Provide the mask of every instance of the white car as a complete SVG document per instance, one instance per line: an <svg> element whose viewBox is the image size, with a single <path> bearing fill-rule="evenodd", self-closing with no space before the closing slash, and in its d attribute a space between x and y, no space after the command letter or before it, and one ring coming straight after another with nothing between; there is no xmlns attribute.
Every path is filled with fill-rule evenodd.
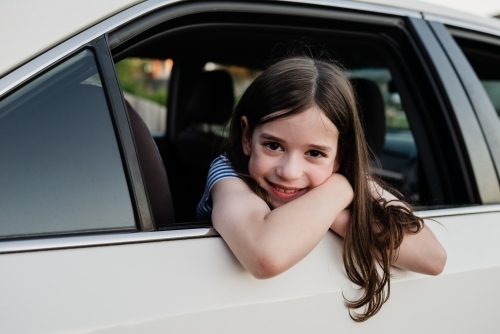
<svg viewBox="0 0 500 334"><path fill-rule="evenodd" d="M473 333L499 333L498 301L500 294L500 20L478 17L415 1L404 4L391 0L364 1L231 1L111 0L33 1L1 1L0 7L0 333ZM343 298L355 298L357 292L345 274L342 259L342 239L330 231L305 259L275 279L257 280L242 267L209 222L196 222L194 209L204 187L207 166L224 134L217 131L228 118L234 97L226 69L235 66L259 73L269 62L296 48L315 53L326 51L344 64L351 78L372 88L357 90L365 120L365 131L382 164L373 170L413 202L430 227L448 252L448 261L441 276L426 276L394 268L390 298L377 315L362 323L352 321ZM115 70L116 62L133 57L173 61L168 87L167 116L160 121L164 131L152 137L136 111L126 101Z"/></svg>

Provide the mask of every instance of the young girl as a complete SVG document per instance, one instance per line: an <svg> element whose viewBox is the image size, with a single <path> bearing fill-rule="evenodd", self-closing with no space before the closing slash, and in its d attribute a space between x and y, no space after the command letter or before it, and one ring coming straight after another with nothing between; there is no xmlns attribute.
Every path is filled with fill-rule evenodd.
<svg viewBox="0 0 500 334"><path fill-rule="evenodd" d="M408 204L398 199L378 185L370 171L370 157L356 106L356 100L350 83L340 68L328 62L304 57L296 57L283 60L269 67L247 89L233 113L225 153L213 162L209 174L206 191L198 207L198 219L212 219L213 225L245 268L258 278L268 278L280 274L301 260L319 243L329 228L344 238L343 260L349 279L363 289L363 294L358 301L346 301L346 305L353 310L364 306L364 313L353 316L355 321L364 321L378 312L390 294L390 266L395 265L401 268L435 276L441 272L446 261L446 253L431 231L412 213Z"/></svg>

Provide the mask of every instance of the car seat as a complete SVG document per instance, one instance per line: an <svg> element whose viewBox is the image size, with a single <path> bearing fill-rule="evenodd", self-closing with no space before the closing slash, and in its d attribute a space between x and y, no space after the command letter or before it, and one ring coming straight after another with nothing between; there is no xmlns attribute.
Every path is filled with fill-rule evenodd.
<svg viewBox="0 0 500 334"><path fill-rule="evenodd" d="M373 81L361 78L352 78L351 82L355 92L361 121L367 142L373 153L377 156L381 154L384 147L386 128L385 106L381 92L377 84Z"/></svg>
<svg viewBox="0 0 500 334"><path fill-rule="evenodd" d="M151 212L154 223L157 228L161 228L166 226L175 224L174 206L172 202L168 178L162 160L155 143L146 125L140 116L133 108L127 100L126 107L132 130L144 183L150 204Z"/></svg>
<svg viewBox="0 0 500 334"><path fill-rule="evenodd" d="M411 147L403 156L398 156L398 160L403 159L403 162L399 162L395 165L394 153L390 151L391 142L388 142L389 149L386 147L384 152L386 129L385 107L382 95L378 86L375 82L365 79L360 78L350 79L355 91L363 127L367 141L373 153L379 158L382 165L380 169L375 165L372 171L380 177L391 186L395 188L405 196L406 200L413 202L418 202L419 198L419 170L418 155L415 147ZM402 145L397 145L400 147L406 147Z"/></svg>

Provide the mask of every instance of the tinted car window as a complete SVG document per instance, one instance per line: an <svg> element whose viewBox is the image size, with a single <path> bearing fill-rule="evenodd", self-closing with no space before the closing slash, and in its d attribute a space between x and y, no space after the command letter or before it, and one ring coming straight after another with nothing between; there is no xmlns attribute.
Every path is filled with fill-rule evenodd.
<svg viewBox="0 0 500 334"><path fill-rule="evenodd" d="M85 50L42 75L4 99L0 103L0 210L0 238L49 234L54 234L135 228L134 214L122 163L110 115L94 57L91 51Z"/></svg>
<svg viewBox="0 0 500 334"><path fill-rule="evenodd" d="M456 37L456 40L479 78L499 117L500 117L500 40L496 40L496 44L489 44L463 38Z"/></svg>

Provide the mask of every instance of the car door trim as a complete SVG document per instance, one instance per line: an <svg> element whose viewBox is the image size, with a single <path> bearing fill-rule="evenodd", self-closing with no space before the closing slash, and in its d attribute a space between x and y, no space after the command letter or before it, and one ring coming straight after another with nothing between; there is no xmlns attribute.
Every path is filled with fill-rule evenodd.
<svg viewBox="0 0 500 334"><path fill-rule="evenodd" d="M479 214L496 212L500 212L500 204L493 204L489 205L481 205L473 206L459 207L443 209L432 209L428 210L416 211L415 214L419 217L425 219L430 218L434 218L450 216L468 215L475 214Z"/></svg>
<svg viewBox="0 0 500 334"><path fill-rule="evenodd" d="M106 234L43 238L22 240L0 241L0 254L22 253L26 252L43 251L95 247L124 245L146 243L178 240L204 238L218 236L218 232L212 227L199 227L195 228L162 231ZM442 209L418 211L414 212L417 216L425 219L442 217L500 212L500 204L493 205L483 205ZM211 223L199 223L198 226L206 226Z"/></svg>
<svg viewBox="0 0 500 334"><path fill-rule="evenodd" d="M209 237L219 235L213 227L200 228L177 230L146 232L105 234L80 236L73 236L53 238L46 238L23 240L4 241L0 242L0 254L19 253L28 252L79 248L98 247L116 245L144 243L166 241L184 239L189 239Z"/></svg>
<svg viewBox="0 0 500 334"><path fill-rule="evenodd" d="M306 4L319 5L329 7L342 8L347 9L367 11L375 13L384 14L388 14L398 16L408 16L418 18L422 18L422 14L418 11L394 7L378 4L358 2L351 1L335 0L309 0ZM303 0L277 0L280 1L294 3L304 4Z"/></svg>
<svg viewBox="0 0 500 334"><path fill-rule="evenodd" d="M449 32L442 23L429 21L429 25L440 42L444 50L447 54L468 96L480 125L487 143L491 155L495 164L497 173L497 179L500 180L500 143L500 120L492 103L475 72L464 54Z"/></svg>
<svg viewBox="0 0 500 334"><path fill-rule="evenodd" d="M426 21L409 17L408 21L417 34L437 73L452 109L460 131L468 156L479 194L480 200L482 204L500 203L500 187L493 162L481 128L477 119L473 108L467 96L466 92L446 54L430 27Z"/></svg>
<svg viewBox="0 0 500 334"><path fill-rule="evenodd" d="M155 12L137 19L109 33L108 38L110 48L112 49L145 31L160 24L179 17L200 13L211 12L221 12L226 11L231 12L258 13L301 16L308 17L348 20L353 22L360 21L366 23L372 23L392 26L401 24L399 17L385 16L375 15L367 13L345 12L342 11L338 12L330 10L326 11L320 8L314 7L306 7L293 4L286 6L281 4L269 3L256 3L211 1L204 3L189 3L181 4L173 8L164 8ZM331 2L329 8L333 7L337 2ZM342 9L346 8L344 2L338 2L342 5Z"/></svg>
<svg viewBox="0 0 500 334"><path fill-rule="evenodd" d="M106 92L110 111L112 112L117 140L120 144L122 156L123 166L127 173L130 192L132 196L132 201L135 205L136 220L139 224L140 230L145 231L151 231L156 229L149 204L147 193L140 166L136 146L130 125L123 96L118 79L115 72L112 58L104 36L102 36L95 41L96 57L103 78L104 88Z"/></svg>

